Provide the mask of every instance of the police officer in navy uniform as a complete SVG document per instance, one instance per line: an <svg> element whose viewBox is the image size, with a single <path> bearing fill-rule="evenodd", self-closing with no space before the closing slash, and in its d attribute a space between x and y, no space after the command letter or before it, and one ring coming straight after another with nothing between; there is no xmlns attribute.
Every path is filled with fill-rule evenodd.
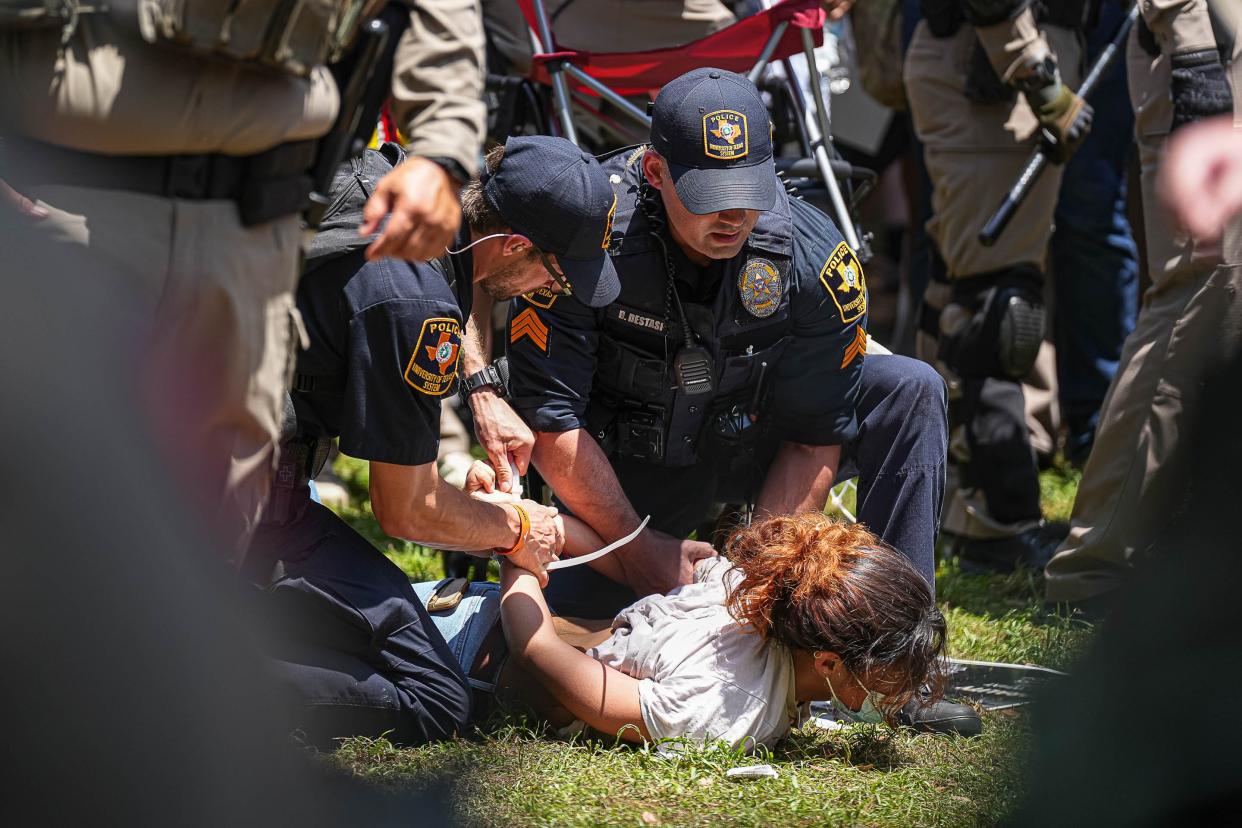
<svg viewBox="0 0 1242 828"><path fill-rule="evenodd" d="M603 162L618 198L609 251L621 278L621 296L604 310L591 309L569 297L530 295L514 301L508 332L513 404L538 433L534 459L562 502L609 540L632 529L641 515L653 514L652 526L679 538L696 529L713 503L751 501L759 511L783 512L822 508L832 483L858 468L861 518L913 560L929 581L945 451L944 390L942 380L916 361L890 356L865 358L866 290L862 266L829 217L785 192L773 171L768 115L753 85L734 73L702 68L667 84L655 103L651 145L620 152ZM607 613L622 599L670 588L680 581L679 568L706 550L665 546L655 531L620 553L630 584L595 583L573 596ZM560 575L551 586L556 598L569 602Z"/></svg>
<svg viewBox="0 0 1242 828"><path fill-rule="evenodd" d="M451 250L439 259L417 265L394 259L365 260L365 248L374 238L357 235L362 207L382 176L402 160L401 150L391 143L342 168L336 179L332 207L312 247L297 298L311 341L298 360L277 483L246 563L252 578L266 587L265 603L279 630L268 645L286 685L304 705L302 728L311 743L328 745L337 737L386 734L397 743L418 744L462 731L470 715L468 682L399 568L337 516L310 498L308 482L322 467L331 438L338 438L342 453L370 461L370 499L381 528L391 536L487 555L496 550L547 581L544 567L562 550L564 530L556 510L530 501L501 504L472 499L444 482L436 472L440 400L455 388L464 325L470 311L473 286L502 299L541 289L553 296L570 289L587 304L606 305L617 293L616 272L600 244L611 218L614 195L598 162L561 138L515 138L489 156L490 170L462 190L463 225Z"/></svg>
<svg viewBox="0 0 1242 828"><path fill-rule="evenodd" d="M835 481L859 475L859 517L934 583L934 545L943 489L947 433L944 382L919 361L891 355L866 356L867 293L862 266L828 216L784 191L773 167L768 114L755 87L739 74L702 68L666 84L654 104L651 145L619 152L603 162L618 199L609 248L621 281L621 295L605 309L588 308L572 297L529 295L512 303L508 347L513 405L537 433L533 460L562 503L607 540L621 537L649 513L654 527L617 553L628 583L615 583L584 567L558 572L546 593L555 610L568 616L608 616L635 598L691 581L694 560L712 553L706 543L679 540L701 525L714 503L752 503L759 514L821 510ZM979 722L970 709L951 704L931 713L962 721Z"/></svg>

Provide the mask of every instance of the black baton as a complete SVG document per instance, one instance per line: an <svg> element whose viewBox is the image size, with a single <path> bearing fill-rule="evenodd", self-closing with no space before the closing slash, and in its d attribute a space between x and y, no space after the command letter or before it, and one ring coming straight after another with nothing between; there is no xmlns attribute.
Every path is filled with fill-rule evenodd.
<svg viewBox="0 0 1242 828"><path fill-rule="evenodd" d="M1008 225L1017 209L1025 199L1048 163L1048 157L1042 144L1032 154L1025 167L993 214L978 235L979 242L986 247L992 246ZM1118 27L1117 31L1106 47L1097 58L1078 90L1079 96L1085 99L1092 94L1101 77L1116 57L1139 15L1139 8L1135 5Z"/></svg>
<svg viewBox="0 0 1242 828"><path fill-rule="evenodd" d="M321 140L312 176L313 186L306 215L306 224L309 229L317 229L331 201L330 191L337 168L349 157L361 155L374 125L364 131L367 137L361 137L364 125L360 123L363 113L369 109L366 98L374 74L381 61L390 33L388 24L375 18L362 26L353 50L348 57L349 67L346 82L340 85L340 106L337 118L332 128Z"/></svg>

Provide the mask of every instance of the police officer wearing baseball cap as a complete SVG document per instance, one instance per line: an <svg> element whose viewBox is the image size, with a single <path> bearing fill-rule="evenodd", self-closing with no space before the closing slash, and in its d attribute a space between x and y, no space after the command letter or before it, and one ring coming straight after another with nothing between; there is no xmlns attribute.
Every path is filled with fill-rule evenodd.
<svg viewBox="0 0 1242 828"><path fill-rule="evenodd" d="M618 294L618 280L603 246L616 198L598 162L561 138L515 138L488 156L488 171L462 190L463 224L451 249L435 261L413 264L394 259L364 260L371 238L357 235L362 208L379 180L404 158L394 143L341 167L333 187L333 204L311 249L297 297L310 345L298 356L276 486L247 559L247 573L264 588L282 632L270 642L278 671L294 694L306 702L302 727L309 741L329 746L338 737L387 733L396 741L413 745L461 732L470 718L471 698L465 676L410 587L408 578L367 540L310 497L308 482L321 470L333 437L344 454L369 461L371 503L382 530L390 536L486 555L496 551L546 580L543 567L560 553L565 537L556 511L531 501L503 505L475 500L443 482L436 469L441 399L454 390L474 285L503 300L538 289L551 297L571 292L585 306L604 306Z"/></svg>
<svg viewBox="0 0 1242 828"><path fill-rule="evenodd" d="M617 554L628 583L615 583L584 567L557 572L547 592L550 603L563 615L609 615L636 598L691 582L695 560L715 553L706 543L682 539L706 524L718 504L748 504L761 515L823 509L832 483L859 476L859 519L904 554L934 584L934 545L943 489L947 436L944 382L929 368L911 358L867 353L867 295L863 266L829 217L786 192L775 173L769 116L756 88L738 74L704 67L666 84L654 104L651 144L620 151L602 161L618 200L608 250L620 279L620 294L605 308L591 308L572 297L527 295L511 305L509 359L514 406L537 434L533 459L561 503L608 540L621 537L649 513L652 526ZM969 713L969 709L952 704L947 718Z"/></svg>

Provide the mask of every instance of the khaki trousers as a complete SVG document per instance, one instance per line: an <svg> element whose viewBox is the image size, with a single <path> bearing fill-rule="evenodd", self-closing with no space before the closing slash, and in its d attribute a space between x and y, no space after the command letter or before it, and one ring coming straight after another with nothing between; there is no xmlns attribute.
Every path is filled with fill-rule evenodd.
<svg viewBox="0 0 1242 828"><path fill-rule="evenodd" d="M54 245L76 271L58 276L66 286L66 302L72 302L74 279L106 280L115 303L98 311L123 316L123 328L133 332L134 351L118 355L122 377L131 375L158 443L165 449L176 481L205 507L205 519L214 522L229 553L241 552L258 518L274 472L284 393L293 370L294 344L302 329L292 296L300 261L300 228L296 215L253 227L242 227L231 201L185 201L118 191L65 186L35 186L22 189L50 212L47 218L29 222L26 239L36 250Z"/></svg>
<svg viewBox="0 0 1242 828"><path fill-rule="evenodd" d="M1184 474L1180 466L1183 432L1193 421L1203 372L1242 345L1242 257L1242 230L1236 221L1226 232L1223 249L1197 245L1177 232L1154 191L1159 157L1172 120L1169 59L1147 55L1132 34L1127 50L1128 72L1140 157L1146 243L1152 285L1144 297L1136 328L1125 343L1119 369L1102 407L1100 427L1075 500L1070 534L1046 569L1046 598L1050 601L1082 601L1114 590L1179 505ZM1237 62L1235 53L1235 118L1238 112Z"/></svg>
<svg viewBox="0 0 1242 828"><path fill-rule="evenodd" d="M976 37L973 27L963 25L952 37L933 37L924 20L918 24L905 59L904 77L915 129L924 147L925 160L933 186L933 214L926 227L947 265L950 278L960 278L1026 262L1044 267L1063 167L1050 165L993 248L984 247L976 240L979 232L1025 165L1034 146L1037 120L1021 95L1012 103L978 104L965 97L964 88ZM1074 32L1060 27L1042 27L1055 54L1063 77L1070 86L1077 87L1080 77L1081 47Z"/></svg>
<svg viewBox="0 0 1242 828"><path fill-rule="evenodd" d="M904 75L910 109L933 186L933 214L925 228L946 262L950 280L1030 263L1044 269L1063 167L1049 166L995 246L983 247L976 237L1022 169L1036 145L1037 119L1020 94L1010 103L979 104L966 97L965 86L977 38L973 27L964 25L951 37L935 38L924 21L919 23L905 58ZM1032 495L1023 498L1023 511L1033 512L1025 519L995 517L1002 510L988 506L989 496L1010 502L1002 505L1013 510L1017 497L980 490L981 483L963 469L957 484L949 486L941 529L966 538L991 539L1016 535L1038 526L1038 506L1034 494L1036 469L1033 457L1025 468L1012 468L1013 479L1023 478ZM1046 25L1042 29L1057 57L1064 80L1075 87L1081 76L1081 46L1074 31ZM915 333L918 357L934 365L949 384L951 399L961 399L963 385L936 357L936 342L922 330ZM1055 396L1052 350L1046 346L1030 380L1035 388L1045 387L1048 400ZM952 455L963 468L972 462L965 432L971 424L961 423L954 431ZM1053 408L1027 397L1027 420L1052 427ZM950 287L933 282L928 287L923 300L931 308L943 308L949 301Z"/></svg>

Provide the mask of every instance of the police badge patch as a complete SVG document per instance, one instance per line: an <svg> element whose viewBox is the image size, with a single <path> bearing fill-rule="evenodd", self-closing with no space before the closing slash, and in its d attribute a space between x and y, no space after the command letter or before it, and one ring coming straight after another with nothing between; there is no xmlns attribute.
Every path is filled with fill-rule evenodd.
<svg viewBox="0 0 1242 828"><path fill-rule="evenodd" d="M424 321L420 334L404 374L405 382L417 390L428 395L441 396L447 392L456 378L461 341L460 322L451 318L432 318Z"/></svg>
<svg viewBox="0 0 1242 828"><path fill-rule="evenodd" d="M838 308L842 322L847 324L861 317L867 310L866 286L862 267L855 254L843 240L836 247L822 268L819 275L820 280Z"/></svg>
<svg viewBox="0 0 1242 828"><path fill-rule="evenodd" d="M748 312L757 317L764 318L771 316L779 307L782 295L782 280L779 272L771 261L761 258L753 258L747 262L739 277L738 289L742 303Z"/></svg>
<svg viewBox="0 0 1242 828"><path fill-rule="evenodd" d="M718 110L702 116L704 152L707 157L728 161L744 157L748 154L749 148L746 116L733 110Z"/></svg>

